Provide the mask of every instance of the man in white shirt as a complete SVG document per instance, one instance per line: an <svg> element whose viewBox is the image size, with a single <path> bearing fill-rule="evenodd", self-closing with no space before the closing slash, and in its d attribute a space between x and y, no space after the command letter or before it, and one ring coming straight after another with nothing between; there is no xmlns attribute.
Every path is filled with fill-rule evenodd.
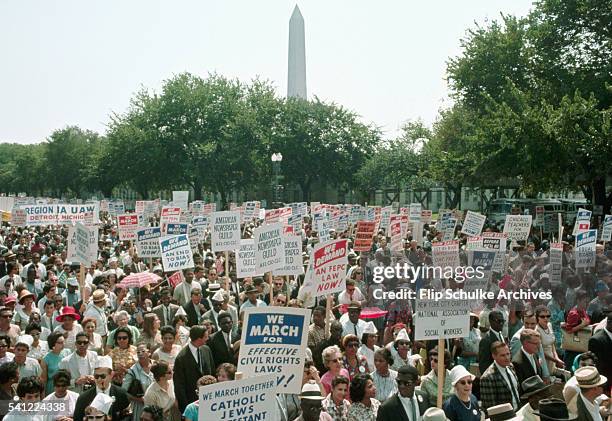
<svg viewBox="0 0 612 421"><path fill-rule="evenodd" d="M198 282L193 282L194 278L194 273L193 269L184 269L184 280L177 285L174 290L173 297L179 306L183 306L191 301L191 290L198 287L201 291L201 286Z"/></svg>
<svg viewBox="0 0 612 421"><path fill-rule="evenodd" d="M29 267L34 266L36 269L37 275L37 279L42 280L46 279L47 273L45 265L40 262L40 258L41 258L39 253L32 253L32 262L24 266L20 274L21 278L25 279L27 278L27 274Z"/></svg>
<svg viewBox="0 0 612 421"><path fill-rule="evenodd" d="M575 371L575 375L580 391L568 404L568 408L570 412L577 414L580 420L604 421L603 420L599 407L596 400L603 392L603 386L607 383L607 378L599 374L597 368L588 366L579 368ZM602 409L605 411L605 407Z"/></svg>
<svg viewBox="0 0 612 421"><path fill-rule="evenodd" d="M345 291L340 292L338 296L338 304L349 304L354 301L358 302L362 305L365 305L366 301L365 297L360 290L356 285L354 280L350 279L346 279L346 287Z"/></svg>
<svg viewBox="0 0 612 421"><path fill-rule="evenodd" d="M56 414L47 416L45 421L59 421L65 418L71 417L74 412L76 404L79 394L69 389L71 377L69 371L60 369L54 375L52 379L54 388L54 392L48 395L43 401L65 402L64 410Z"/></svg>
<svg viewBox="0 0 612 421"><path fill-rule="evenodd" d="M361 313L361 304L358 302L351 302L347 308L347 313L341 317L340 321L343 327L343 331L342 335L343 337L349 334L357 335L357 338L361 338L367 323L359 318Z"/></svg>
<svg viewBox="0 0 612 421"><path fill-rule="evenodd" d="M247 298L241 306L239 311L242 312L247 308L254 307L263 307L267 306L265 302L257 298L258 293L258 289L252 285L247 285L245 293Z"/></svg>

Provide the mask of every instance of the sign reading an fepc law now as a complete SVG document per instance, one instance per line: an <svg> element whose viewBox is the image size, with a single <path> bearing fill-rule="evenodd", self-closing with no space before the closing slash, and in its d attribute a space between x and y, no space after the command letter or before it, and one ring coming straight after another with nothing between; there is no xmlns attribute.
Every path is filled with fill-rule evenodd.
<svg viewBox="0 0 612 421"><path fill-rule="evenodd" d="M306 309L274 307L247 308L245 311L238 363L238 371L243 372L246 377L252 377L267 374L277 374L277 393L298 393L301 389L304 361L306 354L310 310Z"/></svg>
<svg viewBox="0 0 612 421"><path fill-rule="evenodd" d="M165 272L167 272L194 267L193 256L190 244L187 235L176 235L178 236L166 237L159 239L162 258L162 262Z"/></svg>
<svg viewBox="0 0 612 421"><path fill-rule="evenodd" d="M470 305L469 300L461 300L439 299L435 294L444 294L440 291L428 290L420 290L419 295L426 298L416 299L415 316L415 340L433 340L441 338L459 338L468 336L470 329Z"/></svg>
<svg viewBox="0 0 612 421"><path fill-rule="evenodd" d="M240 229L240 212L236 211L223 211L221 212L214 212L212 215L211 227L212 225L211 239L213 252L224 251L231 251L235 250L239 247L241 234Z"/></svg>
<svg viewBox="0 0 612 421"><path fill-rule="evenodd" d="M347 261L347 239L339 239L317 245L313 251L312 258L313 269L312 278L316 289L313 295L315 297L342 291L345 289L345 277Z"/></svg>
<svg viewBox="0 0 612 421"><path fill-rule="evenodd" d="M277 379L275 375L265 375L245 379L221 382L200 387L199 392L198 419L192 421L208 421L212 420L229 421L241 421L254 420L267 421L278 421L276 409L276 395Z"/></svg>

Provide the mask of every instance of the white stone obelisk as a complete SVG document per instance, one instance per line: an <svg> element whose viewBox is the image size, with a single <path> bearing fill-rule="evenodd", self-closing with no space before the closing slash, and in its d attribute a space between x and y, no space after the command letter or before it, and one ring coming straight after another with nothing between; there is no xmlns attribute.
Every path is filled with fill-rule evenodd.
<svg viewBox="0 0 612 421"><path fill-rule="evenodd" d="M288 74L287 97L298 97L303 99L307 99L306 79L305 48L305 39L304 20L298 6L296 5L291 16L289 23L288 67Z"/></svg>

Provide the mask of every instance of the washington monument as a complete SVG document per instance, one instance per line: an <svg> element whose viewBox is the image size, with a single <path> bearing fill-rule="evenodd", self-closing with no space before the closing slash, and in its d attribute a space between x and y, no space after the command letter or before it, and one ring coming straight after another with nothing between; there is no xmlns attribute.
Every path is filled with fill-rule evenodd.
<svg viewBox="0 0 612 421"><path fill-rule="evenodd" d="M288 74L287 97L295 97L307 99L306 78L305 47L305 41L304 20L298 6L296 5L291 16L289 23L288 65Z"/></svg>

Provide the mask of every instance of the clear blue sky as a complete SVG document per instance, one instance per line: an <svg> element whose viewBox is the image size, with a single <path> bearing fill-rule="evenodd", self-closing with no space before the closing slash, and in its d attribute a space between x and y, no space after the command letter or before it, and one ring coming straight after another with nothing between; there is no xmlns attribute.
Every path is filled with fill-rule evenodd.
<svg viewBox="0 0 612 421"><path fill-rule="evenodd" d="M125 111L132 94L142 86L155 89L174 74L186 71L204 76L210 71L247 81L257 76L272 81L281 96L286 94L288 21L296 2L281 0L94 0L5 0L0 2L0 142L32 143L44 140L53 130L72 124L104 134L110 113ZM429 1L403 0L371 1L303 0L297 2L305 19L308 94L343 105L382 128L388 137L395 136L403 120L420 118L429 124L434 121L439 109L449 105L445 74L446 60L460 52L460 39L468 28L504 14L525 15L531 7L531 0L433 0Z"/></svg>

